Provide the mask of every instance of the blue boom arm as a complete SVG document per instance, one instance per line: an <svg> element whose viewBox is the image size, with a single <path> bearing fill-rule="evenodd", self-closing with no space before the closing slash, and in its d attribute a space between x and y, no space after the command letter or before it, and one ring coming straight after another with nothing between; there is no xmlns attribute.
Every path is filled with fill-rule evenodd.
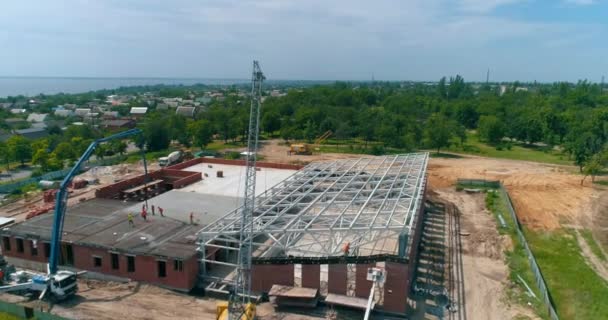
<svg viewBox="0 0 608 320"><path fill-rule="evenodd" d="M48 270L49 274L56 274L60 255L60 246L63 229L64 218L67 206L67 189L74 176L78 174L83 163L88 160L99 144L105 142L116 139L120 139L141 133L141 129L132 129L99 139L91 143L85 152L84 152L75 165L69 172L62 182L56 197L53 225L51 240L51 249Z"/></svg>

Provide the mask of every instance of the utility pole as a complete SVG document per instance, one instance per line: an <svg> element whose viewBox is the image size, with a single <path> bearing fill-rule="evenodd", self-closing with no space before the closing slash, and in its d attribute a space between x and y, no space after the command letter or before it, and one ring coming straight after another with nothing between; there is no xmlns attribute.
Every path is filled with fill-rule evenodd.
<svg viewBox="0 0 608 320"><path fill-rule="evenodd" d="M486 79L486 84L489 84L490 71L489 67L487 70Z"/></svg>
<svg viewBox="0 0 608 320"><path fill-rule="evenodd" d="M246 175L244 195L244 204L241 213L241 221L239 233L239 240L238 263L237 272L234 289L230 297L228 308L230 320L240 320L246 312L247 305L250 303L251 287L251 272L253 220L255 205L256 163L256 157L258 145L261 101L261 93L262 83L265 78L259 66L258 60L253 62L250 115L248 131L248 143L246 161Z"/></svg>

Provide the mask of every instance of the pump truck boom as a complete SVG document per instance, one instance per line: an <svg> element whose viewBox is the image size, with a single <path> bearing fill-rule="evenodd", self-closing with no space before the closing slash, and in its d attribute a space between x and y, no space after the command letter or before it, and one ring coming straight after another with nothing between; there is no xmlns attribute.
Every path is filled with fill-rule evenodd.
<svg viewBox="0 0 608 320"><path fill-rule="evenodd" d="M63 180L60 186L56 197L50 246L50 253L49 262L47 266L47 274L39 274L26 271L18 271L10 275L10 281L7 285L0 287L0 293L14 291L39 292L39 299L43 299L48 294L51 301L60 301L72 297L77 291L77 274L71 271L65 270L58 270L58 266L60 255L61 241L64 219L67 207L68 187L75 175L79 173L82 166L89 158L101 143L116 139L120 139L141 133L141 129L133 129L122 132L96 140L92 142ZM144 154L144 166L146 166L145 159Z"/></svg>

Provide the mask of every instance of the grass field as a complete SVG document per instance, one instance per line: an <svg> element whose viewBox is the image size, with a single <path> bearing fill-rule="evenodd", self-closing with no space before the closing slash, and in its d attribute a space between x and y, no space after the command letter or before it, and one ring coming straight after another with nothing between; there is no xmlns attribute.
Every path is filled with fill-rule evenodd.
<svg viewBox="0 0 608 320"><path fill-rule="evenodd" d="M581 234L585 240L585 241L589 246L594 254L595 255L600 259L603 261L607 261L607 257L601 249L598 244L593 237L593 236L590 230L581 230Z"/></svg>
<svg viewBox="0 0 608 320"><path fill-rule="evenodd" d="M526 230L526 237L535 255L557 308L560 318L565 320L608 319L608 283L598 276L586 263L572 231L564 230L549 232L539 232Z"/></svg>
<svg viewBox="0 0 608 320"><path fill-rule="evenodd" d="M499 150L495 147L480 141L476 133L472 132L467 132L467 141L461 146L458 140L454 140L449 148L441 149L441 151L454 153L467 154L488 157L517 160L529 161L563 165L572 165L573 163L567 156L556 150L538 146L531 145L527 145L523 143L513 142L510 148L503 148ZM372 154L374 146L381 146L380 142L369 142L366 148L363 140L355 139L340 142L334 139L329 139L326 143L320 146L321 152L348 153L353 153ZM385 148L383 153L390 154L411 152L411 150L391 148ZM442 153L443 156L449 153Z"/></svg>
<svg viewBox="0 0 608 320"><path fill-rule="evenodd" d="M467 140L462 147L456 142L446 151L490 157L529 161L565 165L572 165L572 161L558 151L554 150L546 150L545 148L536 146L528 146L522 143L513 143L510 149L504 148L500 150L493 146L488 145L480 141L479 140L478 135L472 132L467 132Z"/></svg>

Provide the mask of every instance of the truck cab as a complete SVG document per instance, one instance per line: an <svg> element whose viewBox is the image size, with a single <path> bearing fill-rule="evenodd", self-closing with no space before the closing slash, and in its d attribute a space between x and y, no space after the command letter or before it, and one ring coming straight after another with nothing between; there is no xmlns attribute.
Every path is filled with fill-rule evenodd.
<svg viewBox="0 0 608 320"><path fill-rule="evenodd" d="M58 271L58 273L52 276L49 282L49 286L50 292L58 301L63 300L69 297L75 295L78 289L77 286L77 277L75 272L63 270L62 271Z"/></svg>

